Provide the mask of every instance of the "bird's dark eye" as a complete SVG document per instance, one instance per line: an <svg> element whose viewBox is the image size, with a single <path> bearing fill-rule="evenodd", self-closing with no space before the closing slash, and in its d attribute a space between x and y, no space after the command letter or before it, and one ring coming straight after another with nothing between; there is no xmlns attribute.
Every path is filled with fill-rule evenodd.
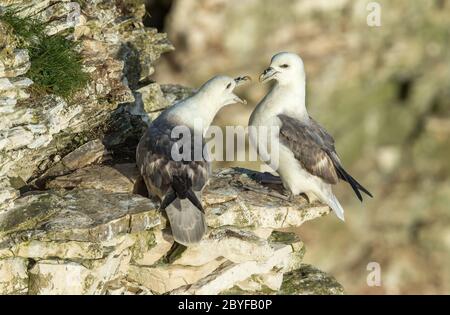
<svg viewBox="0 0 450 315"><path fill-rule="evenodd" d="M229 83L226 88L227 89L229 89L231 87L232 83Z"/></svg>
<svg viewBox="0 0 450 315"><path fill-rule="evenodd" d="M284 64L279 67L283 68L287 68L290 66L288 64Z"/></svg>

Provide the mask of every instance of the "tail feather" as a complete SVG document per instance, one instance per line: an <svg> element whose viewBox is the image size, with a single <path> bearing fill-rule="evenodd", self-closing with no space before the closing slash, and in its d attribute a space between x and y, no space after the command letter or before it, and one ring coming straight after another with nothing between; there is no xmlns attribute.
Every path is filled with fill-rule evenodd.
<svg viewBox="0 0 450 315"><path fill-rule="evenodd" d="M345 221L344 214L344 210L337 199L332 193L331 196L328 197L326 202L334 212L339 219L343 221Z"/></svg>
<svg viewBox="0 0 450 315"><path fill-rule="evenodd" d="M179 243L187 246L196 243L198 243L206 232L207 227L204 215L204 210L200 200L201 198L201 192L194 192L192 189L192 182L186 173L184 176L173 176L172 188L167 192L160 205L160 209L165 210L169 220L174 240Z"/></svg>
<svg viewBox="0 0 450 315"><path fill-rule="evenodd" d="M200 242L207 229L205 217L201 211L187 199L181 199L177 198L165 210L170 223L173 237L175 241L186 246L188 246ZM201 196L197 196L198 199Z"/></svg>
<svg viewBox="0 0 450 315"><path fill-rule="evenodd" d="M352 177L348 174L348 175L353 182L355 183L359 190L363 191L365 194L372 198L373 198L373 195L364 187Z"/></svg>

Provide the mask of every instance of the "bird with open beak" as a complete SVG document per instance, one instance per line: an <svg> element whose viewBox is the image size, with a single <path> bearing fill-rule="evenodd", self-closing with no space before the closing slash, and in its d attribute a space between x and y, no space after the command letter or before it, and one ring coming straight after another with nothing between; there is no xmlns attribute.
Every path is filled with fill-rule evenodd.
<svg viewBox="0 0 450 315"><path fill-rule="evenodd" d="M158 197L161 201L160 209L166 212L175 241L186 246L199 242L205 233L207 228L201 199L202 191L206 184L210 175L210 164L209 157L204 156L206 142L203 137L217 113L222 107L236 103L247 103L233 92L235 88L250 80L249 76L241 76L234 79L227 76L216 76L205 83L191 96L166 109L160 116L153 121L139 142L136 155L138 168L144 180L150 195ZM182 126L190 132L187 145L191 153L188 158L180 159L174 156L180 139L174 138L172 132L174 128ZM202 135L201 141L197 141L195 135ZM196 152L201 152L199 159Z"/></svg>

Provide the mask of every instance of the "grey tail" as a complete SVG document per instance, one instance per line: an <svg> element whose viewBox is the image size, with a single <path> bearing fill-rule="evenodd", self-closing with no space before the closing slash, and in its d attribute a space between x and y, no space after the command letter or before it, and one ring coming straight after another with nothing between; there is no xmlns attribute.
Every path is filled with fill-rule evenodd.
<svg viewBox="0 0 450 315"><path fill-rule="evenodd" d="M198 243L202 238L206 231L206 223L204 215L204 210L200 201L201 197L201 193L192 191L192 183L187 174L182 174L184 175L173 176L172 181L172 186L163 199L160 206L161 211L165 209L170 223L173 236L175 240L179 243L187 246L191 244Z"/></svg>
<svg viewBox="0 0 450 315"><path fill-rule="evenodd" d="M207 229L206 222L204 214L186 198L184 199L176 198L172 203L167 206L165 210L170 223L173 236L175 241L183 245L188 246L200 242ZM199 199L200 197L200 191L195 195Z"/></svg>
<svg viewBox="0 0 450 315"><path fill-rule="evenodd" d="M335 196L331 193L329 199L328 197L327 203L331 208L336 215L340 220L345 221L344 214L344 210Z"/></svg>

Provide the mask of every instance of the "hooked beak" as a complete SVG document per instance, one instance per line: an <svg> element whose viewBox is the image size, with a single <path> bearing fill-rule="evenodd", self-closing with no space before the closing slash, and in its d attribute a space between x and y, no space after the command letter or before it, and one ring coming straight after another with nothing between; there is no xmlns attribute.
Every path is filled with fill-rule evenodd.
<svg viewBox="0 0 450 315"><path fill-rule="evenodd" d="M250 76L239 76L234 79L235 83L236 83L236 87L244 84L252 80ZM236 95L234 93L233 101L234 103L238 103L247 104L247 101L242 99Z"/></svg>
<svg viewBox="0 0 450 315"><path fill-rule="evenodd" d="M273 80L274 75L278 73L274 68L270 67L263 71L263 72L259 78L259 80L262 84L263 83L270 81L272 78Z"/></svg>
<svg viewBox="0 0 450 315"><path fill-rule="evenodd" d="M234 94L232 95L234 95L233 99L233 103L238 103L247 104L247 101L243 99L242 99L236 95Z"/></svg>
<svg viewBox="0 0 450 315"><path fill-rule="evenodd" d="M239 86L248 82L251 81L251 77L249 76L238 76L240 77L236 77L234 80L236 84L236 86Z"/></svg>

